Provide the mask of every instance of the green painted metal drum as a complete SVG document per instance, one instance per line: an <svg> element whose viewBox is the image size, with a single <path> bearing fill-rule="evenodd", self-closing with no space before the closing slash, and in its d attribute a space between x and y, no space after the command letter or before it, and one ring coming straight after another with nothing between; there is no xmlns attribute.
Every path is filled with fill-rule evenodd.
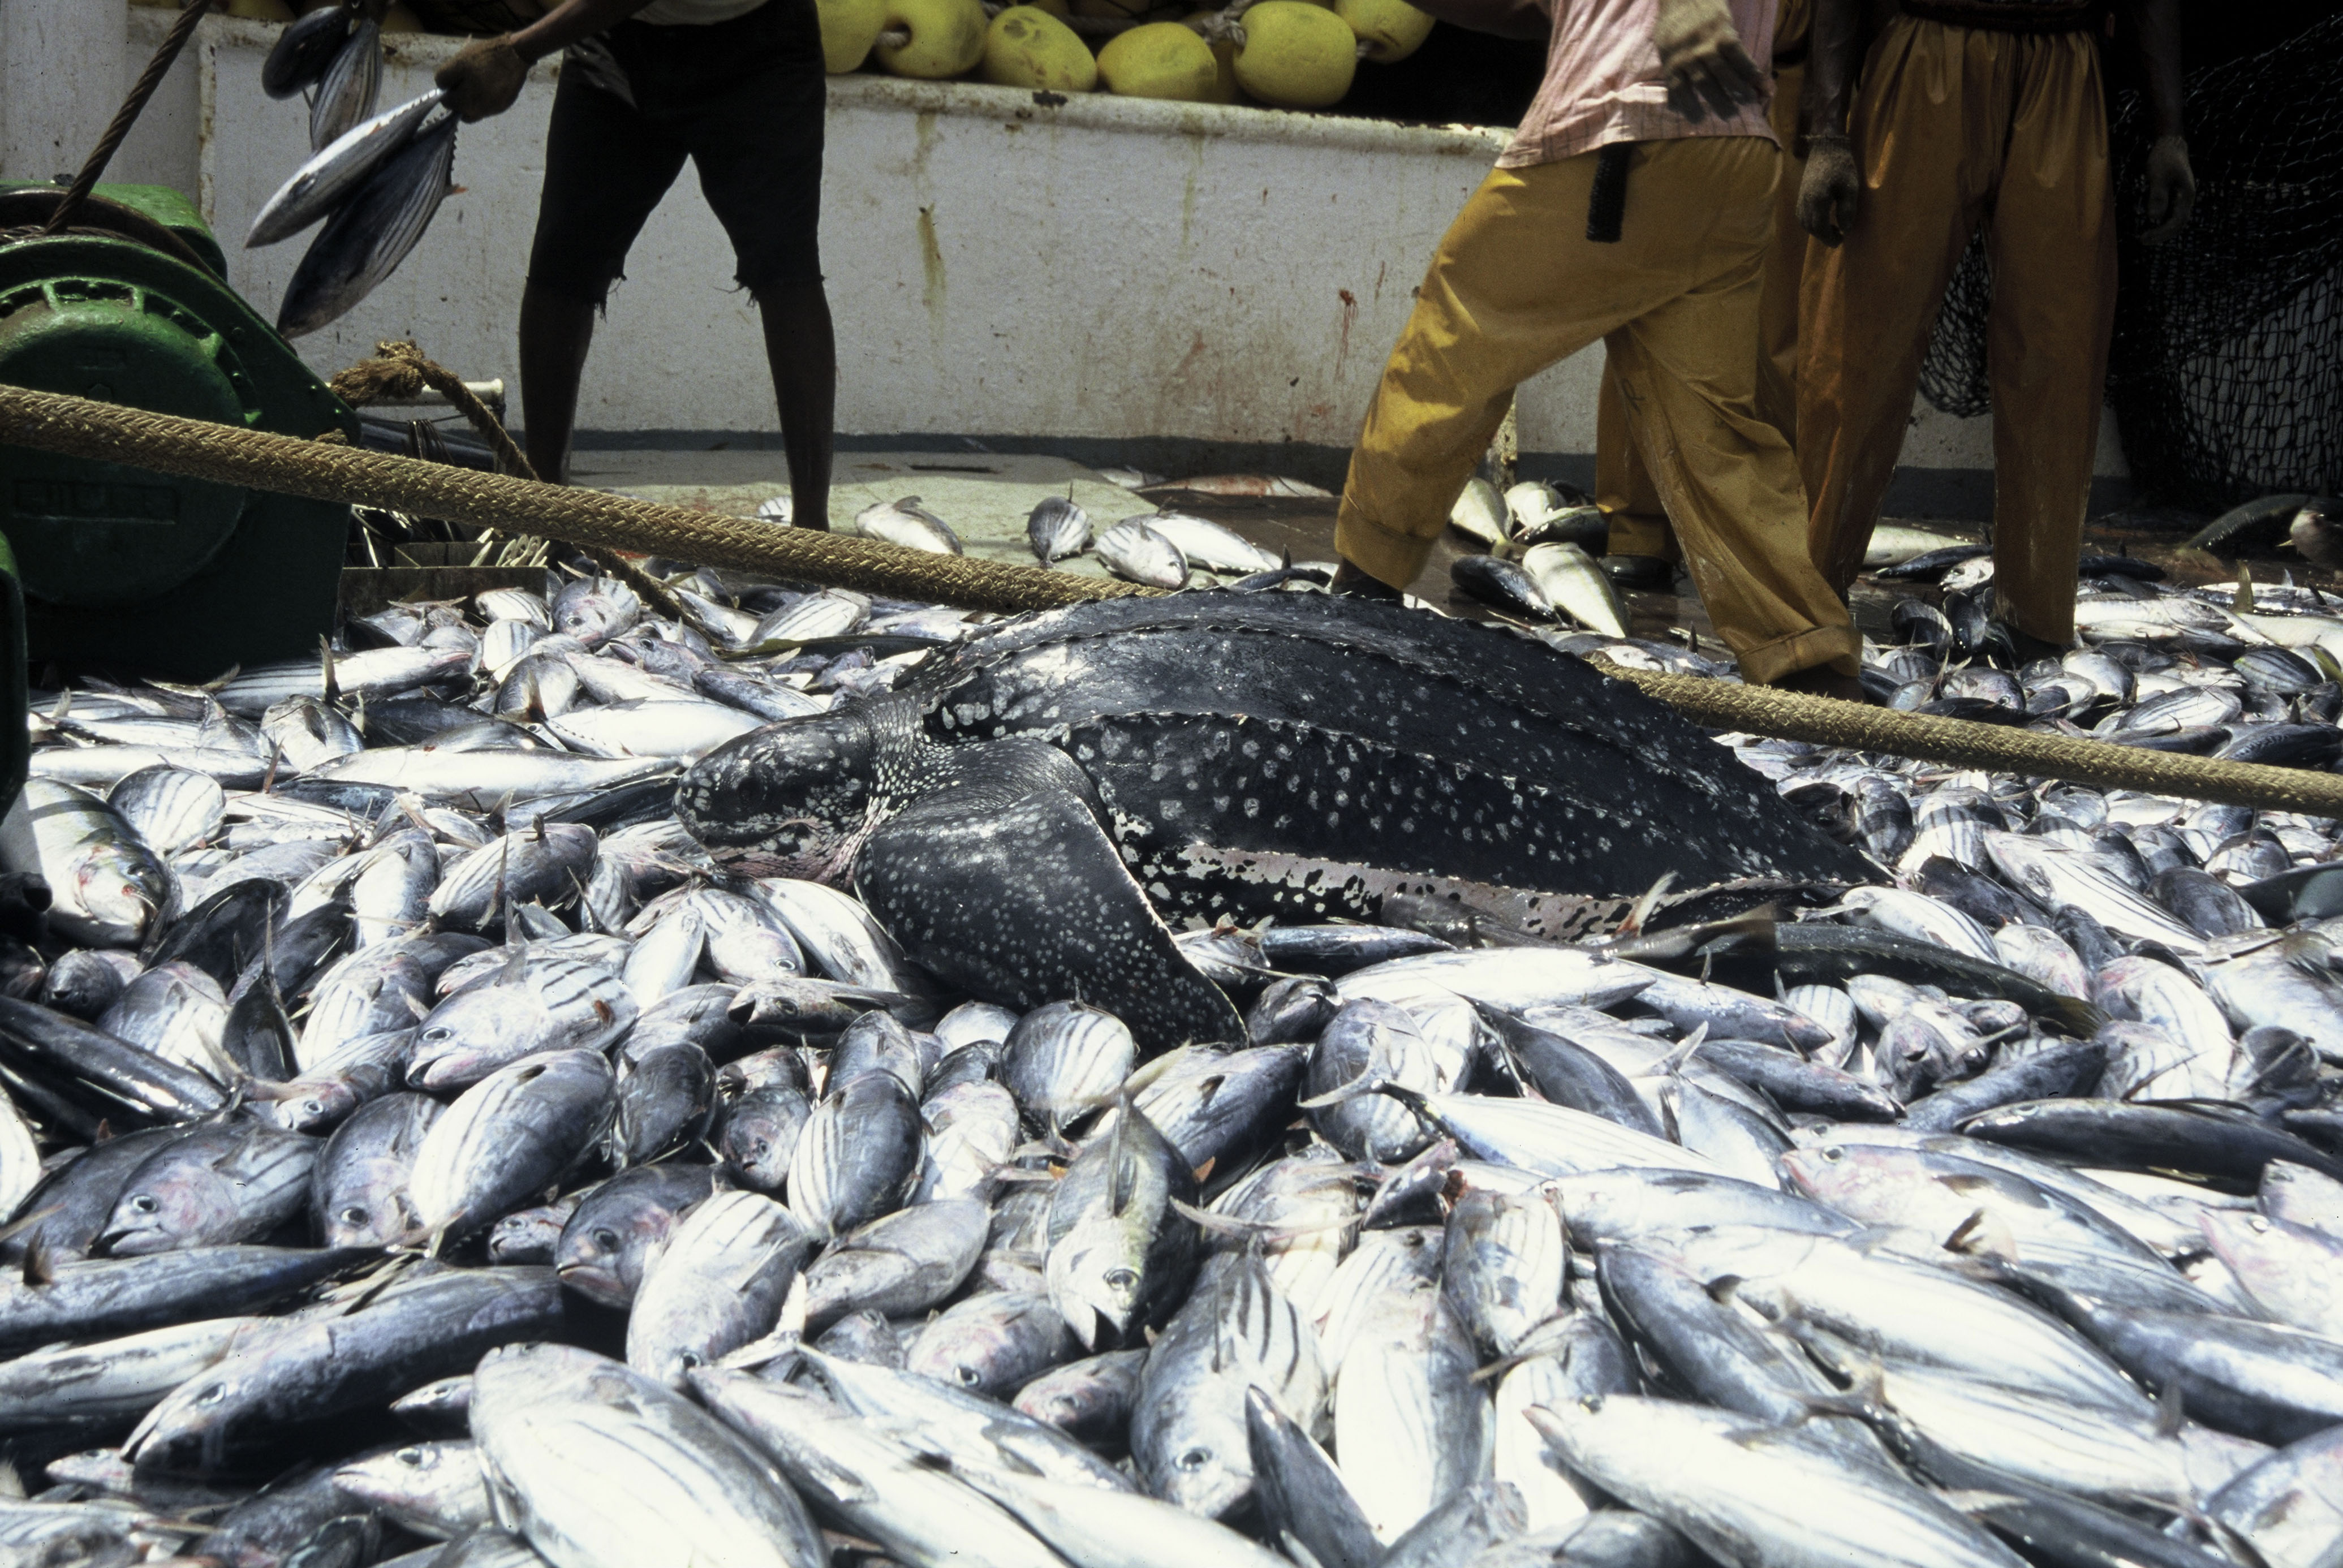
<svg viewBox="0 0 2343 1568"><path fill-rule="evenodd" d="M106 464L0 447L0 532L13 544L24 605L19 625L33 664L63 659L186 679L206 679L235 665L310 653L331 627L347 526L347 508ZM356 419L262 317L224 284L219 247L185 197L163 187L101 186L65 234L25 236L54 203L55 187L0 185L0 381L290 437L356 436Z"/></svg>

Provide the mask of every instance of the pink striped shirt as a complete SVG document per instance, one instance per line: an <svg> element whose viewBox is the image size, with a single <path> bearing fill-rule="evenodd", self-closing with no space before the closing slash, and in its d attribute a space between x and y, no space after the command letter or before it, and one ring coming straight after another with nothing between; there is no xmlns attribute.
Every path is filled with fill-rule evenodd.
<svg viewBox="0 0 2343 1568"><path fill-rule="evenodd" d="M1735 116L1721 120L1713 114L1694 124L1671 110L1651 33L1659 0L1546 0L1554 19L1545 74L1541 87L1497 166L1518 167L1567 159L1612 143L1718 136L1774 137L1764 102L1744 106ZM1770 60L1778 0L1726 0L1744 49L1762 67Z"/></svg>

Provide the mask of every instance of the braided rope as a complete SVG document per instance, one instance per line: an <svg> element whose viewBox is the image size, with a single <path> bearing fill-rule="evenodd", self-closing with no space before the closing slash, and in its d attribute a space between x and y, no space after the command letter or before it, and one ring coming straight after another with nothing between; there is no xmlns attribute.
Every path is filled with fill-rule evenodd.
<svg viewBox="0 0 2343 1568"><path fill-rule="evenodd" d="M914 551L873 540L783 528L631 498L236 428L0 384L0 443L332 502L384 506L465 523L777 575L884 595L1010 613L1057 608L1098 598L1158 591L1120 582L970 558ZM2331 818L2343 817L2343 776L2152 751L1695 678L1632 670L1598 660L1598 666L1701 725L2016 774Z"/></svg>
<svg viewBox="0 0 2343 1568"><path fill-rule="evenodd" d="M1597 658L1603 672L1630 682L1697 723L1727 729L2002 772L2328 818L2343 817L2343 777L2316 771L2175 754L1977 722L1906 712L1771 689L1623 668Z"/></svg>
<svg viewBox="0 0 2343 1568"><path fill-rule="evenodd" d="M108 165L208 8L211 0L191 0L185 6L65 194L39 230L44 236L60 233L99 181Z"/></svg>
<svg viewBox="0 0 2343 1568"><path fill-rule="evenodd" d="M325 501L385 507L455 522L599 547L656 553L706 565L768 573L886 596L1012 613L1154 590L1126 583L964 557L915 551L873 540L700 512L653 502L198 421L11 386L0 386L0 443Z"/></svg>

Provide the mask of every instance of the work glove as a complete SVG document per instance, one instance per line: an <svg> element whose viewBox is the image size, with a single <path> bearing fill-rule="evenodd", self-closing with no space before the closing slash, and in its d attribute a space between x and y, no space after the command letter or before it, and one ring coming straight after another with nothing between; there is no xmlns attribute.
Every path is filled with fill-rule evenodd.
<svg viewBox="0 0 2343 1568"><path fill-rule="evenodd" d="M2178 233L2188 223L2196 196L2196 185L2184 138L2177 135L2161 136L2152 145L2146 165L2147 217L2150 225L2139 237L2148 244L2160 244Z"/></svg>
<svg viewBox="0 0 2343 1568"><path fill-rule="evenodd" d="M444 94L444 102L463 122L475 122L506 111L516 101L526 78L529 63L518 52L508 35L470 42L437 71L434 79Z"/></svg>
<svg viewBox="0 0 2343 1568"><path fill-rule="evenodd" d="M1830 246L1842 242L1857 216L1862 181L1849 138L1845 133L1815 132L1809 135L1806 158L1796 206L1800 224L1810 234Z"/></svg>
<svg viewBox="0 0 2343 1568"><path fill-rule="evenodd" d="M1732 117L1741 106L1763 101L1766 91L1766 77L1744 49L1724 0L1659 0L1653 28L1653 39L1663 68L1670 106L1688 121L1700 122L1711 108L1721 118Z"/></svg>

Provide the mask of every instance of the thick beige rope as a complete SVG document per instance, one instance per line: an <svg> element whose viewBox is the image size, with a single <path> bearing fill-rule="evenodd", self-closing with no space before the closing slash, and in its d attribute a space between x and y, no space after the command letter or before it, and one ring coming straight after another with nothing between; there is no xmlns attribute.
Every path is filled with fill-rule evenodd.
<svg viewBox="0 0 2343 1568"><path fill-rule="evenodd" d="M872 540L783 526L371 452L338 443L298 439L0 385L0 442L240 487L344 503L385 507L460 523L821 583L894 597L1009 612L1059 607L1101 598L1154 591L1135 585L969 558L910 550Z"/></svg>
<svg viewBox="0 0 2343 1568"><path fill-rule="evenodd" d="M417 397L425 387L439 391L492 449L504 470L531 482L541 477L502 423L458 375L425 356L412 340L378 341L376 358L363 361L335 377L329 386L345 402L380 401ZM612 550L581 546L601 571L622 581L663 617L679 620L689 619L684 606L663 585Z"/></svg>
<svg viewBox="0 0 2343 1568"><path fill-rule="evenodd" d="M1598 658L1604 672L1627 680L1699 724L1755 734L2026 776L2330 818L2343 816L2343 777L2310 770L2214 759L1881 708L1765 688L1621 668Z"/></svg>
<svg viewBox="0 0 2343 1568"><path fill-rule="evenodd" d="M798 529L360 450L341 444L305 441L0 385L0 443L327 501L380 506L481 526L966 608L1018 612L1156 590L1120 582L970 558L914 551L868 539ZM2343 776L2170 754L1688 677L1634 671L1604 663L1601 667L1702 725L1993 770L2326 817L2343 817Z"/></svg>

